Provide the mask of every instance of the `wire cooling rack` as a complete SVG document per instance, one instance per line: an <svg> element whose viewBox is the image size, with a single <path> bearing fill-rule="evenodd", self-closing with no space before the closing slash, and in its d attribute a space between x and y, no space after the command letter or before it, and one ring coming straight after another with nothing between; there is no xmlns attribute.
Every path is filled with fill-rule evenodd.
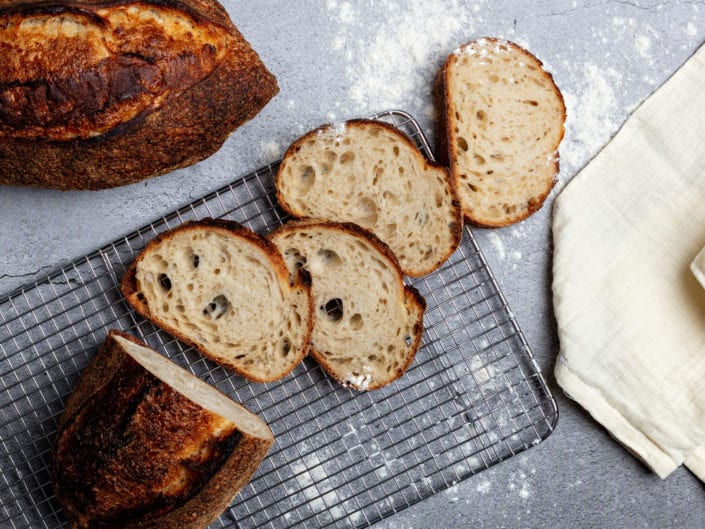
<svg viewBox="0 0 705 529"><path fill-rule="evenodd" d="M274 166L267 166L119 240L0 301L0 502L0 528L59 528L68 526L53 494L48 475L50 448L65 399L111 327L131 332L265 418L275 435L276 443L254 477L211 528L365 527L538 443L552 432L558 415L555 403L470 231L466 228L461 246L439 271L412 282L427 299L423 345L405 376L389 386L369 393L346 389L331 380L309 358L282 381L266 384L246 383L137 317L121 297L118 286L126 267L152 237L189 219L223 217L239 221L262 233L286 220L274 200L273 186ZM409 115L395 110L376 116L408 134L430 158L432 154L420 127Z"/></svg>

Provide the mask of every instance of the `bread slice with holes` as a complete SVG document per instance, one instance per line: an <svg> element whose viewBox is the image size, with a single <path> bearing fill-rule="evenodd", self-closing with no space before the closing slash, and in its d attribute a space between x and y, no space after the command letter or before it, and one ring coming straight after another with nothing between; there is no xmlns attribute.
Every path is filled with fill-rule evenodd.
<svg viewBox="0 0 705 529"><path fill-rule="evenodd" d="M276 176L277 199L284 209L296 217L321 219L355 223L372 232L389 246L395 254L405 275L420 276L430 273L446 261L459 244L462 234L462 215L447 170L427 160L411 140L406 135L386 123L369 120L354 120L336 125L326 125L301 137L286 152Z"/></svg>
<svg viewBox="0 0 705 529"><path fill-rule="evenodd" d="M307 285L298 280L290 283L288 269L280 252L270 241L236 222L211 219L186 223L160 235L150 242L131 265L123 278L121 289L128 302L140 314L208 357L252 381L265 382L280 379L294 369L308 352L312 325L312 302Z"/></svg>
<svg viewBox="0 0 705 529"><path fill-rule="evenodd" d="M383 387L400 377L411 363L421 342L425 301L415 289L404 285L400 266L390 248L372 234L354 224L307 220L288 223L270 234L270 239L281 249L293 279L302 268L310 275L315 309L314 325L310 355L335 379L344 385L357 390L371 390Z"/></svg>
<svg viewBox="0 0 705 529"><path fill-rule="evenodd" d="M214 388L125 333L112 330L93 360L83 372L65 407L52 448L50 472L54 490L72 529L107 527L127 529L152 528L202 529L217 517L252 476L274 442L272 432L264 421Z"/></svg>
<svg viewBox="0 0 705 529"><path fill-rule="evenodd" d="M562 96L551 75L543 69L542 63L526 50L511 42L492 38L483 38L463 45L448 57L436 80L436 95L439 108L439 159L450 167L466 221L478 226L501 227L523 220L541 207L555 183L559 167L557 150L563 137L566 111Z"/></svg>

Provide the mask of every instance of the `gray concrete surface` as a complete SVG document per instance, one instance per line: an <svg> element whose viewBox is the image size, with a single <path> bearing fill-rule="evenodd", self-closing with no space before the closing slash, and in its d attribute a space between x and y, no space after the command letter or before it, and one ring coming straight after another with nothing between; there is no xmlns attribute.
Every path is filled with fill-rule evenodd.
<svg viewBox="0 0 705 529"><path fill-rule="evenodd" d="M219 152L203 163L140 184L99 192L62 192L0 187L0 293L7 293L222 185L278 157L295 137L320 123L365 115L390 108L402 108L416 117L432 139L435 122L430 89L434 74L445 56L462 42L484 35L506 37L526 46L545 62L566 96L569 117L566 137L561 149L562 163L559 186L541 211L517 226L496 231L478 230L474 232L558 401L560 419L556 432L541 444L375 525L378 529L417 528L611 527L705 528L705 498L702 485L683 468L662 482L620 447L582 409L563 396L551 374L559 348L550 298L551 264L551 205L553 197L612 136L634 108L664 81L705 41L705 3L694 1L490 1L431 0L423 1L224 1L236 23L280 81L281 92L257 118L236 132Z"/></svg>

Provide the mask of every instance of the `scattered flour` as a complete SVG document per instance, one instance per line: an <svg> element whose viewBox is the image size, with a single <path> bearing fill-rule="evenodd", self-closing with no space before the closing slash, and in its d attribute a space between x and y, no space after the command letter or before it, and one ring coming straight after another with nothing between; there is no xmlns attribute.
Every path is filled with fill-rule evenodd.
<svg viewBox="0 0 705 529"><path fill-rule="evenodd" d="M491 366L484 366L482 359L478 356L476 356L471 359L470 367L473 377L478 384L482 384L490 379L493 375L493 371Z"/></svg>
<svg viewBox="0 0 705 529"><path fill-rule="evenodd" d="M433 0L400 3L392 0L382 0L373 4L360 4L330 0L325 4L331 16L336 19L338 28L332 42L332 49L342 54L346 62L345 71L351 86L349 94L352 100L360 106L362 111L374 111L392 108L407 108L411 98L419 106L430 97L434 77L446 56L460 45L475 36L477 28L484 20L477 14L486 0L476 2L470 10L464 0L447 1ZM379 9L385 13L376 27L370 28L369 33L376 36L368 40L359 39L359 30L355 23L356 19L355 9ZM427 107L427 113L433 113L432 107Z"/></svg>
<svg viewBox="0 0 705 529"><path fill-rule="evenodd" d="M479 483L476 488L476 491L481 494L485 494L489 492L491 488L491 483L488 479Z"/></svg>
<svg viewBox="0 0 705 529"><path fill-rule="evenodd" d="M263 163L271 163L276 161L282 157L283 153L280 144L273 142L267 142L261 144L260 151L260 158Z"/></svg>
<svg viewBox="0 0 705 529"><path fill-rule="evenodd" d="M649 38L644 35L638 35L635 40L635 45L638 52L642 57L649 56L649 51L651 47L651 42Z"/></svg>
<svg viewBox="0 0 705 529"><path fill-rule="evenodd" d="M617 99L614 87L620 80L621 76L618 72L587 61L583 66L579 78L575 79L577 91L573 92L564 89L563 93L567 109L566 136L560 148L561 163L571 169L561 174L572 174L594 156L616 131L619 125L614 118L617 111Z"/></svg>
<svg viewBox="0 0 705 529"><path fill-rule="evenodd" d="M506 257L506 250L503 242L499 235L494 231L488 231L487 236L489 241L492 245L499 260L503 261Z"/></svg>

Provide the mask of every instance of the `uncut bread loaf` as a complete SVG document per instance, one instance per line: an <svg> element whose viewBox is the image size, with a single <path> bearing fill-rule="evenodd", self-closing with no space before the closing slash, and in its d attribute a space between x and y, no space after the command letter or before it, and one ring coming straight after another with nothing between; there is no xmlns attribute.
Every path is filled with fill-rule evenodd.
<svg viewBox="0 0 705 529"><path fill-rule="evenodd" d="M296 367L308 352L312 325L312 302L308 286L298 280L290 282L288 269L278 249L267 239L233 221L206 219L186 223L160 235L150 242L130 266L122 280L121 289L129 304L139 313L164 330L197 349L206 356L252 381L267 382L282 378Z"/></svg>
<svg viewBox="0 0 705 529"><path fill-rule="evenodd" d="M543 69L542 63L526 50L508 41L490 38L483 38L463 45L448 57L436 80L436 94L439 107L439 159L450 167L465 218L469 223L485 227L502 227L524 219L540 208L554 185L559 166L557 149L564 134L565 108L563 98L551 75Z"/></svg>
<svg viewBox="0 0 705 529"><path fill-rule="evenodd" d="M422 338L425 301L414 288L403 285L401 268L389 247L372 234L354 224L307 220L288 223L270 234L270 238L282 251L294 279L301 268L310 274L315 310L314 325L310 354L336 380L346 386L358 390L371 390L383 387L401 376L413 360Z"/></svg>
<svg viewBox="0 0 705 529"><path fill-rule="evenodd" d="M102 347L84 372L66 404L53 445L50 472L55 494L69 521L71 529L111 528L116 529L202 529L218 516L253 475L274 441L271 431L261 419L220 392L127 334L111 330Z"/></svg>
<svg viewBox="0 0 705 529"><path fill-rule="evenodd" d="M286 152L276 176L277 198L282 207L294 216L355 223L372 232L389 246L395 254L405 275L422 276L438 268L452 254L462 238L462 215L447 170L427 160L406 135L386 123L369 120L353 120L341 124L324 126L301 137Z"/></svg>
<svg viewBox="0 0 705 529"><path fill-rule="evenodd" d="M67 189L98 189L128 184L198 162L216 151L233 130L254 116L278 91L276 80L233 24L222 5L215 0L57 0L0 0L0 184Z"/></svg>

